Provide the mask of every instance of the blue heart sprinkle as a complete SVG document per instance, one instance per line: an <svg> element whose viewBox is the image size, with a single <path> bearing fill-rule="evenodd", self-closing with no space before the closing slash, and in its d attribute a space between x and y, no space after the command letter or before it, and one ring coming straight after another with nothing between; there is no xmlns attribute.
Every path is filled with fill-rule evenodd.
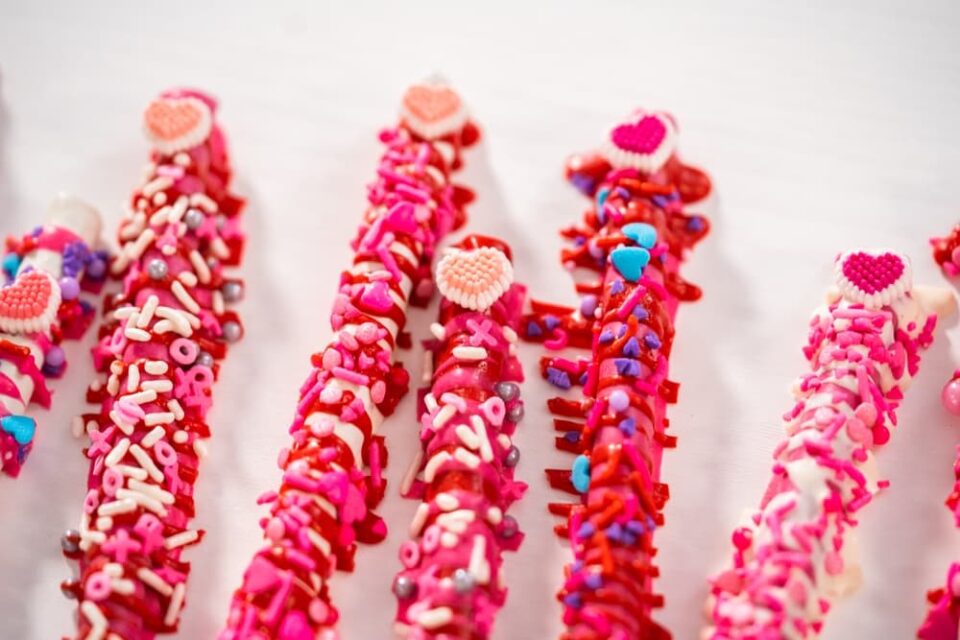
<svg viewBox="0 0 960 640"><path fill-rule="evenodd" d="M2 269L10 278L14 277L20 265L21 259L19 255L11 252L4 256L2 262Z"/></svg>
<svg viewBox="0 0 960 640"><path fill-rule="evenodd" d="M624 235L642 247L649 249L655 245L657 238L657 231L652 225L645 223L631 223L623 226L622 231Z"/></svg>
<svg viewBox="0 0 960 640"><path fill-rule="evenodd" d="M581 454L574 459L571 471L571 478L574 488L580 493L587 493L590 483L590 462L588 457Z"/></svg>
<svg viewBox="0 0 960 640"><path fill-rule="evenodd" d="M637 282L640 278L644 269L650 261L650 253L645 248L639 247L619 247L611 253L611 260L616 269L625 279L631 282Z"/></svg>
<svg viewBox="0 0 960 640"><path fill-rule="evenodd" d="M36 426L35 420L27 416L17 415L8 415L0 419L0 427L6 432L12 435L17 443L21 445L25 445L30 443L34 437Z"/></svg>

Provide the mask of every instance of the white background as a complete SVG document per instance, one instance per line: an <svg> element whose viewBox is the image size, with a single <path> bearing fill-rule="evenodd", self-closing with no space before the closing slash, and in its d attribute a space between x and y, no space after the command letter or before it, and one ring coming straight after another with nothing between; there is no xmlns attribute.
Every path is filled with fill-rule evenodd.
<svg viewBox="0 0 960 640"><path fill-rule="evenodd" d="M375 131L392 122L404 85L439 71L461 91L486 135L459 179L478 191L469 229L503 235L515 248L517 274L541 298L573 302L573 288L555 259L561 244L554 230L577 219L586 201L560 179L564 156L597 145L608 126L636 105L673 110L681 123L683 156L712 172L717 194L704 207L716 229L691 258L685 274L705 289L703 302L681 309L671 375L684 386L671 416L680 447L665 457L664 476L673 493L658 540L667 606L658 616L681 640L697 637L708 576L730 557L729 535L745 506L757 503L766 480L771 450L783 431L778 418L791 404L787 386L805 367L800 351L809 313L823 297L835 253L858 245L889 246L913 255L917 282L943 282L929 257L927 237L947 231L960 214L955 195L960 154L960 3L940 2L703 3L667 9L636 3L486 2L471 9L451 3L258 3L254 11L230 2L0 2L0 233L20 233L38 222L50 197L61 188L80 194L102 208L111 239L122 201L137 181L148 147L139 132L140 111L157 91L174 83L200 86L218 94L237 169L236 190L248 197L247 336L225 362L210 419L214 435L200 482L198 525L210 532L203 545L189 554L194 570L182 638L212 638L225 617L230 594L260 538L254 497L277 484L276 453L283 445L309 355L329 338L328 311L379 151ZM834 610L824 638L910 638L923 613L925 589L940 583L949 559L960 557L960 537L942 503L951 486L953 454L960 428L939 406L938 391L954 366L943 330L901 412L901 425L879 459L893 486L861 519L866 588ZM55 411L43 414L34 453L19 481L0 480L0 637L11 640L51 638L70 632L73 606L60 597L58 583L69 571L59 554L59 533L78 521L87 467L67 427L90 380L89 338L71 349L68 378L56 383ZM560 628L554 594L567 553L550 532L543 467L569 464L571 458L555 451L543 402L549 390L534 374L524 388L529 407L517 441L524 455L518 472L533 488L514 511L530 537L506 566L511 593L495 634L500 639L551 638ZM394 607L388 586L398 563L394 555L415 505L396 497L397 481L414 451L417 424L409 397L386 427L393 487L382 511L393 528L385 544L360 550L358 573L333 581L345 638L387 638ZM422 336L432 312L413 312L409 327ZM540 354L530 347L523 356L531 373ZM419 372L419 352L406 357Z"/></svg>

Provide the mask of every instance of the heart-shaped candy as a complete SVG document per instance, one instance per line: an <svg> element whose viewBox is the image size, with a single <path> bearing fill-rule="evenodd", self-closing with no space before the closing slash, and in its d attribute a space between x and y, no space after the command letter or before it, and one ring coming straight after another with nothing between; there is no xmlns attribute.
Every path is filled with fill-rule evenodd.
<svg viewBox="0 0 960 640"><path fill-rule="evenodd" d="M36 427L36 423L34 419L27 416L19 415L7 415L0 419L0 427L5 432L10 434L19 445L28 445L33 439Z"/></svg>
<svg viewBox="0 0 960 640"><path fill-rule="evenodd" d="M903 255L889 251L875 251L857 250L840 255L836 263L836 282L840 292L847 301L854 303L860 303L869 308L876 309L890 304L911 290L912 284L912 274L909 260Z"/></svg>
<svg viewBox="0 0 960 640"><path fill-rule="evenodd" d="M0 290L0 332L11 334L24 334L47 331L54 322L61 299L61 291L56 281L48 273L32 270L20 274L12 284Z"/></svg>
<svg viewBox="0 0 960 640"><path fill-rule="evenodd" d="M657 236L656 228L647 223L641 223L631 223L627 224L622 227L622 233L628 238L632 240L643 248L650 249L656 244Z"/></svg>
<svg viewBox="0 0 960 640"><path fill-rule="evenodd" d="M443 257L438 265L436 279L439 291L447 299L467 309L484 311L494 304L513 283L513 270L510 261L501 250L491 247L481 247L468 250L452 249Z"/></svg>
<svg viewBox="0 0 960 640"><path fill-rule="evenodd" d="M457 93L444 85L426 84L418 84L410 87L405 94L402 101L401 118L408 128L421 137L429 140L439 138L460 130L466 122L467 116L463 103Z"/></svg>
<svg viewBox="0 0 960 640"><path fill-rule="evenodd" d="M650 254L647 249L640 247L619 247L611 252L610 257L612 263L619 273L627 280L631 282L637 282L641 276L650 259Z"/></svg>
<svg viewBox="0 0 960 640"><path fill-rule="evenodd" d="M611 164L619 168L633 168L645 174L652 174L659 170L673 154L676 144L676 126L671 117L663 113L638 112L629 119L613 128L609 136L604 155Z"/></svg>
<svg viewBox="0 0 960 640"><path fill-rule="evenodd" d="M149 140L162 154L169 155L195 147L205 141L209 135L212 127L212 116L209 106L199 98L191 97L181 97L177 98L159 98L150 103L144 114L144 130Z"/></svg>

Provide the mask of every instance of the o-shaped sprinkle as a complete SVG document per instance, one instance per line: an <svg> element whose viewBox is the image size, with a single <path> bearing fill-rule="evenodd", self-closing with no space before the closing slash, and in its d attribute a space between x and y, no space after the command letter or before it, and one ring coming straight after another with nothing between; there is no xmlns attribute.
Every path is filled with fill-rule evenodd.
<svg viewBox="0 0 960 640"><path fill-rule="evenodd" d="M84 589L84 595L86 599L94 601L100 601L106 599L112 593L112 581L110 577L101 571L99 571L90 575L86 582Z"/></svg>
<svg viewBox="0 0 960 640"><path fill-rule="evenodd" d="M171 343L169 349L170 354L174 361L182 365L189 365L196 361L199 352L199 348L195 342L184 338L178 338Z"/></svg>
<svg viewBox="0 0 960 640"><path fill-rule="evenodd" d="M104 472L103 481L103 489L106 494L111 497L115 496L117 490L123 486L124 479L122 474L115 469L109 468Z"/></svg>
<svg viewBox="0 0 960 640"><path fill-rule="evenodd" d="M402 564L409 569L416 567L419 563L420 559L420 551L418 545L414 542L408 540L401 544L399 551L399 557Z"/></svg>

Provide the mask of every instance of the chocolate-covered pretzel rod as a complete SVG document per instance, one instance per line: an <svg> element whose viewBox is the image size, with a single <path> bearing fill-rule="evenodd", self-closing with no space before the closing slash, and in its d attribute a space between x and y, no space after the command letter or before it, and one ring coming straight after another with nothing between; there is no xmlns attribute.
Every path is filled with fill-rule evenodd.
<svg viewBox="0 0 960 640"><path fill-rule="evenodd" d="M703 635L716 640L817 637L835 600L857 588L861 576L852 533L861 511L888 482L878 478L873 453L889 440L903 394L918 371L921 351L930 346L938 314L950 306L950 292L912 287L909 260L896 253L857 250L841 255L836 262L836 290L829 295L827 306L815 312L804 352L811 366L794 387L797 403L783 416L788 437L775 448L773 476L757 511L731 536L735 548L733 567L712 580L711 625Z"/></svg>
<svg viewBox="0 0 960 640"><path fill-rule="evenodd" d="M472 235L442 257L437 270L437 283L443 297L438 322L431 327L435 338L425 344L431 353L432 385L421 397L421 449L401 489L405 494L422 500L409 530L413 539L400 546L402 568L392 587L398 599L397 633L408 638L487 638L507 594L501 572L503 550L516 550L522 539L514 519L504 513L523 493L527 485L513 480L513 470L520 458L511 438L524 411L517 383L522 381L522 370L514 352L525 289L513 281L509 250L501 241Z"/></svg>
<svg viewBox="0 0 960 640"><path fill-rule="evenodd" d="M948 568L944 586L929 591L927 595L929 608L916 636L922 640L956 640L960 631L960 562L953 561ZM930 239L933 250L933 257L947 276L954 278L960 274L960 224L954 226L947 237ZM950 413L960 416L960 368L944 386L942 393L942 403ZM960 446L958 446L953 470L955 483L945 503L953 515L956 528L960 528Z"/></svg>
<svg viewBox="0 0 960 640"><path fill-rule="evenodd" d="M549 348L577 347L591 350L588 358L547 357L541 362L544 378L563 390L582 385L582 397L551 399L558 448L578 454L571 469L547 471L552 486L581 495L580 504L551 504L551 512L568 517L557 533L569 536L575 560L568 568L559 597L564 604L565 639L603 639L668 638L669 634L650 618L663 599L651 589L655 577L653 531L663 523L662 508L668 496L666 485L660 482L661 449L674 445L675 439L667 434L666 404L676 401L677 384L668 379L669 356L674 336L674 318L679 302L698 299L701 291L681 278L678 271L686 252L708 232L704 217L684 214L684 204L703 198L710 191L709 181L702 172L682 164L675 154L676 125L668 114L639 112L613 129L602 155L572 158L568 166L568 179L594 200L582 223L563 231L575 247L563 251L564 266L591 274L576 286L582 297L578 311L534 302L534 313L521 327L525 338L543 341Z"/></svg>
<svg viewBox="0 0 960 640"><path fill-rule="evenodd" d="M113 275L123 279L123 292L108 300L107 318L100 329L101 340L93 351L96 368L106 375L89 386L88 397L101 411L82 417L91 445L84 451L91 465L80 528L63 536L64 553L79 560L80 578L64 583L64 592L80 601L76 638L141 640L176 630L184 604L190 564L182 557L184 549L199 542L204 532L189 528L195 511L194 489L209 430L205 417L212 403L211 389L228 344L243 335L238 317L225 306L242 296L242 282L225 278L224 267L239 264L242 251L241 213L243 202L227 191L231 173L224 138L214 119L216 102L196 91L174 90L164 93L145 110L144 128L154 147L143 183L132 195L129 210L119 229L120 252L110 267Z"/></svg>
<svg viewBox="0 0 960 640"><path fill-rule="evenodd" d="M94 316L94 308L80 298L81 289L98 290L106 271L105 255L91 251L100 234L100 215L91 207L73 198L60 196L52 204L48 212L48 221L20 239L12 237L7 239L3 268L6 284L0 291L0 471L14 477L18 475L34 441L36 421L25 413L32 402L49 408L51 393L45 383L45 377L60 377L67 364L63 349L59 346L63 339L78 339L87 329Z"/></svg>
<svg viewBox="0 0 960 640"><path fill-rule="evenodd" d="M450 173L460 165L460 149L476 140L479 132L468 121L459 97L445 86L419 85L405 93L400 126L381 132L380 139L386 147L368 194L369 204L354 243L353 265L342 274L330 321L335 334L331 343L311 358L314 368L303 386L291 431L293 443L280 454L283 481L278 491L264 494L259 501L270 505L270 515L261 520L266 543L246 569L241 587L234 594L222 640L277 638L299 640L334 637L338 613L331 602L327 582L335 569L351 571L357 542L379 542L386 534L385 524L371 511L383 497L385 486L382 469L387 459L382 437L375 433L384 416L391 414L408 387L409 374L394 359L395 349L410 341L403 331L408 303L426 302L432 291L430 267L437 242L463 219L462 207L471 195L450 182Z"/></svg>

